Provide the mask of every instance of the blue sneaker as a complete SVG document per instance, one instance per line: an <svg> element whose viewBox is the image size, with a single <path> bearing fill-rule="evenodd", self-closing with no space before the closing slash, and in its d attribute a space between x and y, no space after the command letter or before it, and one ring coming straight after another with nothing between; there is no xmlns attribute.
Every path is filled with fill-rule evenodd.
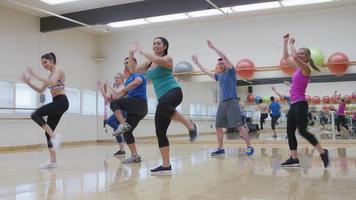
<svg viewBox="0 0 356 200"><path fill-rule="evenodd" d="M223 148L218 148L217 150L211 153L211 156L222 156L226 153L225 152Z"/></svg>
<svg viewBox="0 0 356 200"><path fill-rule="evenodd" d="M254 148L252 146L248 146L250 147L247 147L246 154L248 156L252 156L254 152Z"/></svg>

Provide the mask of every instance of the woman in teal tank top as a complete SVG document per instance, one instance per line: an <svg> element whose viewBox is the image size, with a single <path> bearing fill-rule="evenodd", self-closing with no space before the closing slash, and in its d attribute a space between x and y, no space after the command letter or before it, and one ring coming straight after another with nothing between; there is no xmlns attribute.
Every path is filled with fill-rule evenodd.
<svg viewBox="0 0 356 200"><path fill-rule="evenodd" d="M155 125L156 133L163 162L162 165L151 170L152 173L171 172L171 168L169 156L169 142L167 136L167 130L172 119L185 125L189 131L190 139L192 141L196 139L197 135L196 125L187 119L180 113L176 109L177 106L181 104L183 97L182 91L178 83L174 78L172 73L173 65L173 60L168 54L169 43L164 37L156 37L153 42L153 54L148 53L142 49L139 43L136 42L130 47L129 58L133 58L136 51L137 51L149 60L137 67L137 70L147 71L147 78L152 81L158 101L155 116Z"/></svg>

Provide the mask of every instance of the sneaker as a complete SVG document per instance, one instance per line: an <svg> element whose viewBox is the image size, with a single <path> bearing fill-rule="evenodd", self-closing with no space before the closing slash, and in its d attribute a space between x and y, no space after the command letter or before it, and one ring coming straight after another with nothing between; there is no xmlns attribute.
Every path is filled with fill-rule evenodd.
<svg viewBox="0 0 356 200"><path fill-rule="evenodd" d="M278 136L276 135L271 136L276 139Z"/></svg>
<svg viewBox="0 0 356 200"><path fill-rule="evenodd" d="M61 144L62 136L63 135L57 134L56 133L55 137L50 139L50 142L51 140L53 150L55 150L59 148Z"/></svg>
<svg viewBox="0 0 356 200"><path fill-rule="evenodd" d="M217 150L211 153L211 156L222 156L226 153L225 152L223 148L218 148Z"/></svg>
<svg viewBox="0 0 356 200"><path fill-rule="evenodd" d="M126 123L122 125L120 124L118 128L113 132L113 136L116 136L124 134L124 133L129 131L131 128L131 126L127 123Z"/></svg>
<svg viewBox="0 0 356 200"><path fill-rule="evenodd" d="M329 157L328 150L326 149L324 149L325 153L324 154L320 154L322 160L324 164L324 167L327 168L329 164Z"/></svg>
<svg viewBox="0 0 356 200"><path fill-rule="evenodd" d="M197 136L197 128L196 124L192 122L192 123L194 127L194 129L190 131L189 130L190 141L192 142L196 140Z"/></svg>
<svg viewBox="0 0 356 200"><path fill-rule="evenodd" d="M112 155L125 155L125 151L124 150L120 150L115 153Z"/></svg>
<svg viewBox="0 0 356 200"><path fill-rule="evenodd" d="M247 147L246 154L248 156L252 156L254 153L254 148L252 146L248 146L250 147Z"/></svg>
<svg viewBox="0 0 356 200"><path fill-rule="evenodd" d="M152 174L170 174L172 170L171 165L168 167L164 167L160 166L156 168L150 170Z"/></svg>
<svg viewBox="0 0 356 200"><path fill-rule="evenodd" d="M123 160L122 163L123 164L137 163L141 162L141 157L138 155L134 156L132 156L127 159Z"/></svg>
<svg viewBox="0 0 356 200"><path fill-rule="evenodd" d="M283 167L300 167L299 159L294 159L291 157L283 163L280 165Z"/></svg>
<svg viewBox="0 0 356 200"><path fill-rule="evenodd" d="M47 162L39 166L40 169L46 169L57 168L57 163L52 163L49 161L47 161Z"/></svg>

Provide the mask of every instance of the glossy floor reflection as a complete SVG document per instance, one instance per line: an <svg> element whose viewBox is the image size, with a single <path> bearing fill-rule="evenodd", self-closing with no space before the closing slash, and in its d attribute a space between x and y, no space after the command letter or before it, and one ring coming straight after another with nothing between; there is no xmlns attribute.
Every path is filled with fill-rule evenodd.
<svg viewBox="0 0 356 200"><path fill-rule="evenodd" d="M140 164L122 165L120 161L124 158L111 156L117 145L94 145L66 148L59 150L59 168L50 170L41 170L37 168L47 157L47 152L43 151L12 153L0 153L0 200L13 199L19 200L44 199L141 199L147 200L152 199L239 199L243 200L262 199L280 200L290 199L315 200L356 199L356 148L329 148L332 161L331 167L324 170L318 153L310 148L303 148L299 150L302 167L298 169L281 169L280 163L288 157L288 149L280 144L281 148L256 148L255 156L250 157L240 156L244 152L244 148L231 145L227 147L225 157L212 158L209 153L213 150L212 146L177 144L172 147L171 155L173 175L159 176L151 176L149 170L160 163L160 157L157 146L153 144L139 144L138 149L143 160Z"/></svg>

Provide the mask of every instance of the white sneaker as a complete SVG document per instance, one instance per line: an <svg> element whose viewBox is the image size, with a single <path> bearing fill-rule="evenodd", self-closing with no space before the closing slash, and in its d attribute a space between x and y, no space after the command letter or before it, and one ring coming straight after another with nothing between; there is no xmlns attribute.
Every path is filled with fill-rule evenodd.
<svg viewBox="0 0 356 200"><path fill-rule="evenodd" d="M113 136L116 136L124 134L124 133L129 131L131 128L131 126L127 123L123 124L120 124L118 128L114 131Z"/></svg>
<svg viewBox="0 0 356 200"><path fill-rule="evenodd" d="M57 134L56 134L54 138L51 138L51 141L53 150L55 150L59 148L61 144L62 136L63 135Z"/></svg>
<svg viewBox="0 0 356 200"><path fill-rule="evenodd" d="M39 166L41 167L38 168L42 169L46 169L57 168L57 163L52 163L49 161L47 161L47 162Z"/></svg>

